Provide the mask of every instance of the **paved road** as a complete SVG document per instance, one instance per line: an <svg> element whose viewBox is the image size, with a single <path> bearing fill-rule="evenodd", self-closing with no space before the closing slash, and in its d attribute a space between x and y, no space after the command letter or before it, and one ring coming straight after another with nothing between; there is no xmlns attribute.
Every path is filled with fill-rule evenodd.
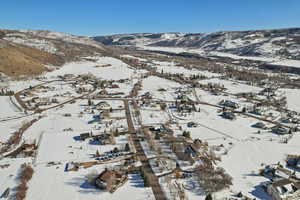
<svg viewBox="0 0 300 200"><path fill-rule="evenodd" d="M127 121L128 125L128 129L130 134L129 139L132 143L134 146L136 150L138 159L141 161L143 170L148 177L149 183L151 187L156 200L167 200L167 199L159 183L159 179L158 178L153 171L142 147L139 140L138 136L136 135L136 131L134 127L131 114L128 100L124 100L124 104L126 112ZM138 113L137 109L134 113ZM141 129L137 130L141 132ZM136 105L136 103L133 104Z"/></svg>

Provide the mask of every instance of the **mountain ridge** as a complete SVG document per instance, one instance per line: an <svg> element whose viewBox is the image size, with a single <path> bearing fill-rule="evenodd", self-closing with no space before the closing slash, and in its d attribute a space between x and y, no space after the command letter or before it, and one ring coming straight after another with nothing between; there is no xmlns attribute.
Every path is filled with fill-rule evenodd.
<svg viewBox="0 0 300 200"><path fill-rule="evenodd" d="M207 52L213 51L226 53L230 53L241 56L279 57L287 59L300 59L300 28L295 27L293 28L258 30L236 31L221 31L209 33L150 33L128 34L121 34L106 36L100 36L92 37L93 39L106 45L146 47L177 47L197 49Z"/></svg>

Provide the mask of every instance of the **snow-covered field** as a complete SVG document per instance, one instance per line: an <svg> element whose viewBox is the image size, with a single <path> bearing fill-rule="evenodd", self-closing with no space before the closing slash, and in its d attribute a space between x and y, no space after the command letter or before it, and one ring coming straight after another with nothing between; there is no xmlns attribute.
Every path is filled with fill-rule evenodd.
<svg viewBox="0 0 300 200"><path fill-rule="evenodd" d="M48 77L67 74L71 73L74 75L87 74L91 74L99 78L105 79L108 80L114 80L125 79L129 78L134 74L134 70L130 69L128 65L117 59L109 57L96 57L97 61L95 62L83 61L82 62L70 63L65 65L61 68L60 69L47 74L46 76ZM100 66L105 65L106 65L109 64L112 66L102 67Z"/></svg>
<svg viewBox="0 0 300 200"><path fill-rule="evenodd" d="M118 200L122 199L143 200L153 200L155 199L151 190L151 188L144 188L143 185L144 185L143 181L139 175L129 175L129 181L126 182L125 185L118 189L118 191L112 194L107 192L104 192L94 187L90 186L87 182L86 174L87 175L92 172L97 172L99 173L105 169L105 167L113 167L110 165L104 166L104 165L81 170L77 172L64 172L64 165L55 166L51 167L47 167L43 165L38 165L35 169L35 173L33 178L30 182L29 187L27 198L33 200L37 199L41 200L62 199L77 199L75 200L86 199L92 200L105 199Z"/></svg>
<svg viewBox="0 0 300 200"><path fill-rule="evenodd" d="M154 125L159 124L166 123L168 119L169 119L167 114L166 113L156 109L152 110L151 108L146 108L141 110L141 115L143 122L144 125Z"/></svg>
<svg viewBox="0 0 300 200"><path fill-rule="evenodd" d="M169 52L176 53L184 53L182 52L195 53L204 56L209 56L207 57L213 56L226 57L238 60L244 59L245 60L263 61L266 62L277 62L281 59L279 58L274 58L258 56L241 56L229 53L220 52L216 51L211 51L209 52L204 50L200 48L191 48L171 47L166 47L152 46L148 46L138 45L136 46L142 49L157 51ZM269 53L273 47L271 47L265 46L264 49L266 52L268 48ZM286 64L286 62L283 63ZM226 48L229 46L225 47Z"/></svg>
<svg viewBox="0 0 300 200"><path fill-rule="evenodd" d="M160 72L168 73L173 74L183 74L183 75L188 77L194 75L205 76L208 78L217 77L221 75L219 74L206 71L201 71L194 69L189 70L181 66L176 66L176 63L172 62L164 62L154 61L155 67L157 67L157 71Z"/></svg>
<svg viewBox="0 0 300 200"><path fill-rule="evenodd" d="M285 94L287 98L287 107L292 110L294 110L298 112L300 112L300 90L298 89L283 89L280 91L284 91Z"/></svg>
<svg viewBox="0 0 300 200"><path fill-rule="evenodd" d="M226 172L232 176L233 184L229 190L221 191L220 199L233 193L240 192L254 198L266 200L270 199L262 190L259 185L268 179L257 175L258 170L262 168L262 164L273 164L279 162L283 162L287 154L300 154L299 136L298 131L292 136L274 134L270 129L264 130L253 127L260 119L238 113L235 120L229 120L222 117L221 109L215 106L222 100L228 100L238 103L242 108L255 104L232 94L251 92L257 93L263 89L229 79L222 79L219 74L183 68L171 62L154 62L158 70L171 74L180 73L185 76L198 75L205 75L209 79L198 81L202 84L214 83L225 87L227 94L214 95L200 88L191 88L173 81L154 76L140 78L147 70L136 70L116 58L104 57L93 57L96 61L84 61L73 63L69 63L54 71L44 74L44 81L57 80L58 76L69 74L77 75L90 74L96 77L95 80L111 80L119 86L104 89L109 93L125 93L115 98L111 97L94 99L89 103L90 97L75 99L73 103L68 103L41 113L30 112L31 116L27 116L13 105L8 97L0 97L1 108L0 113L0 121L11 117L22 116L23 118L0 122L0 142L4 143L26 122L34 118L41 117L39 121L35 123L23 133L20 144L37 144L36 155L26 158L6 158L0 159L0 166L10 164L0 170L0 195L9 187L12 192L10 196L14 195L16 187L20 182L17 177L22 163L31 163L35 171L32 178L28 183L27 200L78 199L94 200L98 199L113 200L127 199L140 200L155 200L151 187L144 187L144 182L140 174L128 174L129 180L113 194L99 190L87 182L87 175L96 171L98 175L106 168L112 169L124 165L123 161L98 165L72 172L65 172L66 163L77 162L95 161L94 153L104 154L116 148L123 149L131 138L126 132L130 127L126 119L129 115L124 105L124 100L129 102L129 109L135 128L165 124L174 132L174 136L181 136L185 130L190 133L189 143L198 138L207 143L221 159L216 165L224 168ZM137 135L147 158L153 158L161 154L167 156L169 160L160 164L165 166L157 166L154 159L150 163L155 174L159 176L172 171L176 164L188 170L202 162L198 161L192 166L188 161L176 160L177 156L170 147L163 139L156 139L161 147L160 153L151 147L142 131L137 131ZM35 88L31 95L22 98L28 100L33 97L57 97L60 103L79 95L71 84L74 80L63 83L60 81L55 81L45 85L48 90ZM116 134L115 129L125 131L121 135L114 137L115 143L101 145L89 139L83 141L79 139L81 133L91 133L95 135L110 133ZM193 177L178 181L188 188L184 190L190 200L205 199L205 194ZM279 89L287 98L287 108L300 112L300 92L296 89ZM179 113L174 102L185 104L187 100L180 100L180 93L187 95L188 99L197 100L196 94L203 103L194 105L195 111ZM34 79L30 81L12 81L5 84L7 88L18 91L43 82ZM127 97L134 84L141 80L142 86L137 97ZM166 195L171 196L165 178L159 178L160 184ZM130 104L133 100L138 102L141 124L137 120L136 108ZM93 91L93 82L79 85ZM96 89L91 96L97 94L103 90L102 86ZM272 112L276 114L277 119L281 114L272 108ZM166 103L166 110L161 110L162 102ZM187 126L189 122L194 122L196 127ZM70 92L68 98L62 98L66 92ZM142 99L149 93L152 99ZM265 122L268 128L275 124ZM49 162L56 162L54 166L49 166ZM131 58L137 57L125 56Z"/></svg>
<svg viewBox="0 0 300 200"><path fill-rule="evenodd" d="M227 155L222 157L222 161L221 164L225 169L233 178L233 185L232 189L237 192L241 191L254 197L261 199L271 200L271 198L258 186L262 183L267 181L267 179L263 177L257 175L259 169L263 168L262 164L275 164L279 162L283 164L285 159L286 155L291 153L298 154L300 153L300 147L297 141L299 141L299 135L295 136L289 145L268 141L251 141L237 142Z"/></svg>
<svg viewBox="0 0 300 200"><path fill-rule="evenodd" d="M293 60L287 59L289 60L283 60L275 62L270 63L274 65L278 65L292 67L300 68L300 61L298 60Z"/></svg>
<svg viewBox="0 0 300 200"><path fill-rule="evenodd" d="M14 103L14 97L11 97L12 99L11 101L10 97L5 96L0 96L0 102L1 106L0 113L0 120L3 119L7 118L8 117L21 116L24 114L11 102L13 101Z"/></svg>
<svg viewBox="0 0 300 200"><path fill-rule="evenodd" d="M55 198L60 199L64 198L79 199L99 199L99 195L105 199L120 199L134 193L135 195L133 199L139 200L146 199L150 200L154 199L151 189L143 187L143 181L139 175L129 175L129 181L114 194L106 193L102 192L96 188L88 188L85 182L85 175L94 168L83 170L78 173L68 173L64 172L65 163L73 161L91 161L95 159L91 157L97 151L102 154L115 148L123 149L128 140L127 136L123 135L115 138L117 144L105 145L93 144L88 140L79 142L78 138L81 133L92 132L96 135L100 134L113 128L120 128L127 129L127 122L125 116L124 105L123 101L96 100L92 103L96 104L105 102L110 105L112 109L118 109L111 113L109 117L113 118L118 118L118 120L103 119L101 123L89 123L97 112L93 113L86 111L87 101L83 99L48 111L42 114L42 118L25 131L22 137L22 143L34 143L38 144L37 154L34 159L23 159L19 158L15 159L7 158L0 160L0 166L9 164L9 167L0 169L0 196L9 187L13 190L19 183L17 177L22 163L26 162L33 163L35 172L33 177L29 184L27 199L42 199L46 200ZM89 73L103 80L116 80L134 78L131 82L118 84L120 88L112 89L108 89L108 92L123 92L128 94L139 75L127 65L119 60L107 57L98 57L96 62L85 61L67 64L55 71L42 75L48 80L56 80L58 76L69 74L80 75ZM58 81L54 81L46 85L48 89L36 89L31 97L38 96L39 98L56 96L57 98L67 92L71 93L69 96L77 97L78 95L70 85ZM33 118L30 117L0 122L0 142L5 142L26 122ZM0 97L0 103L3 105L0 114L1 121L11 117L23 116L25 114L19 111L10 101L9 97ZM35 79L30 81L11 81L5 84L6 87L15 91L22 90L43 83ZM102 165L94 169L99 172L112 165ZM59 162L60 164L54 167L47 167L48 162ZM11 197L16 192L11 191ZM108 64L111 66L101 67ZM60 102L64 99L58 99Z"/></svg>
<svg viewBox="0 0 300 200"><path fill-rule="evenodd" d="M239 93L252 92L256 93L263 89L257 87L241 83L234 81L226 80L217 78L213 78L213 79L204 80L198 81L202 84L207 84L209 83L218 84L225 87L227 92L235 94Z"/></svg>
<svg viewBox="0 0 300 200"><path fill-rule="evenodd" d="M275 58L260 57L248 56L240 56L228 53L218 52L214 51L216 52L210 52L210 55L222 57L227 57L238 60L244 59L247 60L254 60L258 61L273 62L278 60L278 57L277 59Z"/></svg>
<svg viewBox="0 0 300 200"><path fill-rule="evenodd" d="M152 76L149 77L143 80L142 84L143 86L141 92L140 90L140 94L143 94L149 91L153 98L154 98L171 101L176 97L172 91L175 91L176 88L181 86L181 85L175 82L164 79L158 77ZM157 91L160 89L164 89L167 91Z"/></svg>

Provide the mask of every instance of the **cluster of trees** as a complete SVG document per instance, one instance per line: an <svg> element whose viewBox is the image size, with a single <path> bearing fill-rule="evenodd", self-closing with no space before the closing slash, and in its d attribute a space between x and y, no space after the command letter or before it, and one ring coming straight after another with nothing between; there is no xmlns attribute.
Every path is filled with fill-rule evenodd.
<svg viewBox="0 0 300 200"><path fill-rule="evenodd" d="M183 134L182 135L187 138L190 138L190 132L188 131L183 131Z"/></svg>
<svg viewBox="0 0 300 200"><path fill-rule="evenodd" d="M0 39L4 38L5 37L5 33L2 31L0 31Z"/></svg>
<svg viewBox="0 0 300 200"><path fill-rule="evenodd" d="M27 190L28 190L28 186L27 185L28 181L32 178L34 171L32 167L31 166L27 164L23 164L21 167L22 170L19 176L19 178L21 182L19 186L17 188L16 196L16 200L21 200L25 199Z"/></svg>
<svg viewBox="0 0 300 200"><path fill-rule="evenodd" d="M144 187L150 187L150 178L148 173L143 170L141 170L141 176L144 182Z"/></svg>
<svg viewBox="0 0 300 200"><path fill-rule="evenodd" d="M233 78L237 80L247 81L252 82L264 80L268 79L268 75L261 72L263 71L259 70L239 70L232 68L228 68L226 72L226 74L229 78Z"/></svg>
<svg viewBox="0 0 300 200"><path fill-rule="evenodd" d="M97 171L98 170L93 170L91 171L85 176L87 180L87 183L92 186L96 186L96 182L95 181L97 177L99 174Z"/></svg>
<svg viewBox="0 0 300 200"><path fill-rule="evenodd" d="M2 88L0 92L0 96L10 96L14 95L14 91L8 90L6 90Z"/></svg>
<svg viewBox="0 0 300 200"><path fill-rule="evenodd" d="M94 104L94 102L90 99L88 99L88 106L93 106Z"/></svg>
<svg viewBox="0 0 300 200"><path fill-rule="evenodd" d="M167 104L165 103L161 103L160 106L161 110L165 111L167 107Z"/></svg>
<svg viewBox="0 0 300 200"><path fill-rule="evenodd" d="M216 192L224 189L230 187L228 186L232 185L232 177L226 173L224 169L219 167L217 168L212 167L214 166L209 167L205 166L200 166L198 167L197 167L195 172L197 176L199 184L204 191L210 193Z"/></svg>
<svg viewBox="0 0 300 200"><path fill-rule="evenodd" d="M135 83L133 88L130 93L130 97L134 97L138 95L138 91L142 89L142 84L140 80L139 82Z"/></svg>
<svg viewBox="0 0 300 200"><path fill-rule="evenodd" d="M38 119L34 119L31 121L23 124L21 128L13 134L12 135L5 144L1 149L0 147L0 154L1 154L7 151L11 148L11 146L19 144L21 140L22 136L22 135L31 125L37 121L38 121Z"/></svg>

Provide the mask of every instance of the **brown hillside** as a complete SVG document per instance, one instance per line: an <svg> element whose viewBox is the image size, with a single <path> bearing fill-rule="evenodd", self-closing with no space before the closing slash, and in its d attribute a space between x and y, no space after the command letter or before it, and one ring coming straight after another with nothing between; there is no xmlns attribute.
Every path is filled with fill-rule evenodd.
<svg viewBox="0 0 300 200"><path fill-rule="evenodd" d="M24 32L16 30L0 30L0 71L9 76L32 75L37 75L47 70L46 65L60 66L68 62L78 61L87 56L100 55L109 55L113 52L100 43L96 42L89 38L80 37L67 34L48 31L34 31Z"/></svg>
<svg viewBox="0 0 300 200"><path fill-rule="evenodd" d="M47 70L44 64L53 65L60 65L65 62L59 57L55 55L50 54L46 52L31 48L17 45L3 44L4 43L2 40L2 48L0 48L0 71L9 76L30 75L36 75L41 73Z"/></svg>

